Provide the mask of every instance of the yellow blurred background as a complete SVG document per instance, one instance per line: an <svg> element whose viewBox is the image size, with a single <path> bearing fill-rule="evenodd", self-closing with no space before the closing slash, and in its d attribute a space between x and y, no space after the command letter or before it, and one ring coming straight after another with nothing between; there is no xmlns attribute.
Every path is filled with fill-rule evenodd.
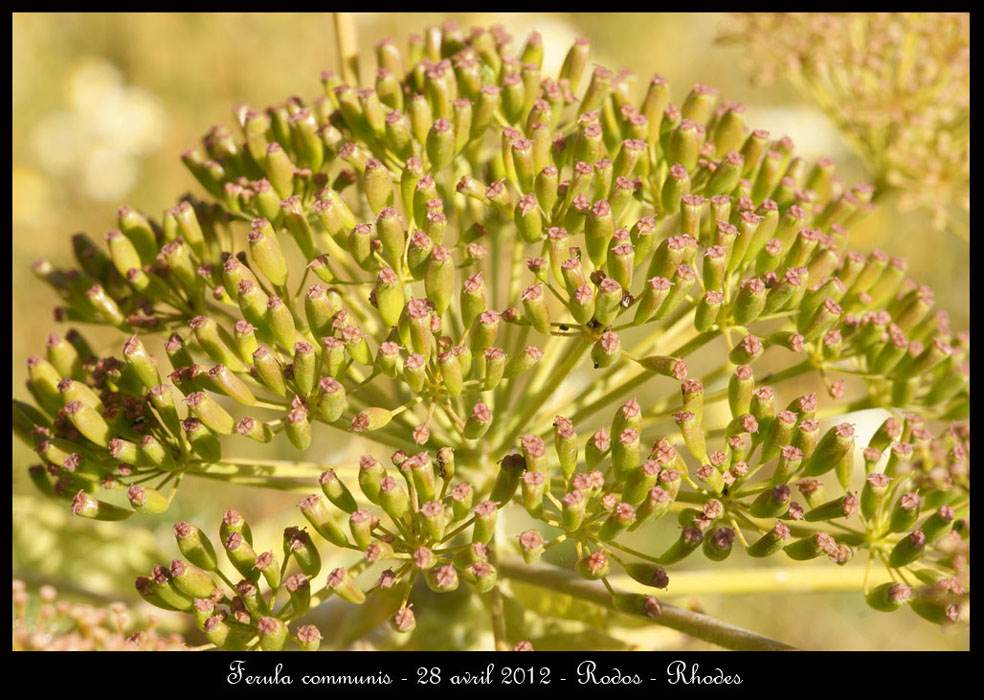
<svg viewBox="0 0 984 700"><path fill-rule="evenodd" d="M160 212L188 190L202 193L178 157L214 124L233 125L233 105L245 103L258 108L295 94L311 99L320 92L319 72L337 66L331 14L14 14L13 19L13 378L15 398L26 398L24 358L42 350L46 334L58 329L51 312L56 297L29 272L31 261L44 257L61 266L71 263L70 235L83 230L98 242L115 223L115 209L123 203L148 213ZM849 184L871 177L820 110L782 81L769 87L754 87L738 64L742 49L714 42L729 17L715 14L368 14L356 14L364 83L371 79L373 43L390 35L403 47L409 34L453 18L463 27L501 23L521 43L533 27L543 35L546 73L557 70L571 42L580 35L591 39L592 61L616 69L627 66L636 72L638 95L654 71L667 77L677 97L699 81L719 88L724 99L745 103L749 125L791 137L804 157L834 156L840 176ZM249 510L252 519L263 520L270 535L294 520L294 496L257 491L201 489L199 499L185 489L177 509L158 519L141 516L145 531L110 523L89 523L34 497L21 475L34 456L19 442L13 448L15 496L14 571L31 581L52 580L107 597L130 596L132 576L174 552L169 526L177 517L196 518L211 531L227 503ZM968 629L939 630L908 612L884 616L865 607L859 591L847 593L695 596L694 600L711 615L806 648L847 649L967 649ZM931 228L928 218L883 206L852 235L852 247L868 252L873 246L910 259L909 276L934 288L938 306L949 311L954 329L968 328L969 258L965 242ZM358 453L350 446L333 454ZM119 535L132 538L120 546Z"/></svg>

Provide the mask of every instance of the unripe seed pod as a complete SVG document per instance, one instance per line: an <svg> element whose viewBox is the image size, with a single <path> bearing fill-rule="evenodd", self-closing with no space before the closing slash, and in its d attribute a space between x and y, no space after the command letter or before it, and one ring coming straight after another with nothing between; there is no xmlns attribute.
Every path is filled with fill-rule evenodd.
<svg viewBox="0 0 984 700"><path fill-rule="evenodd" d="M899 568L908 565L920 557L924 552L926 545L926 537L920 530L916 530L899 541L895 546L889 556L888 562L890 567L895 568Z"/></svg>
<svg viewBox="0 0 984 700"><path fill-rule="evenodd" d="M413 353L408 358L404 364L403 378L413 391L421 391L425 380L427 362L425 357L418 353Z"/></svg>
<svg viewBox="0 0 984 700"><path fill-rule="evenodd" d="M206 571L214 571L217 567L217 561L214 548L207 536L198 528L183 521L174 524L173 531L180 552L189 562Z"/></svg>
<svg viewBox="0 0 984 700"><path fill-rule="evenodd" d="M479 402L473 408L463 430L465 437L472 440L478 439L483 436L491 424L493 416L486 404Z"/></svg>
<svg viewBox="0 0 984 700"><path fill-rule="evenodd" d="M535 329L541 333L545 334L549 334L550 330L550 318L549 311L544 296L542 284L535 284L524 291L522 295L523 306L527 317Z"/></svg>
<svg viewBox="0 0 984 700"><path fill-rule="evenodd" d="M106 521L122 520L131 516L134 512L93 498L83 490L79 490L72 500L72 513L79 516ZM42 471L39 476L44 478L50 490L50 484Z"/></svg>
<svg viewBox="0 0 984 700"><path fill-rule="evenodd" d="M819 532L807 537L806 537L784 547L784 550L789 557L795 560L808 560L816 557L823 553L829 552L836 548L836 544L833 538L829 533L823 532Z"/></svg>
<svg viewBox="0 0 984 700"><path fill-rule="evenodd" d="M809 463L812 456L817 445L819 436L819 421L812 419L808 419L802 421L798 424L793 432L792 444L802 451L804 459ZM809 473L808 476L816 476L816 474ZM826 463L820 462L821 466ZM841 437L842 441L846 438Z"/></svg>
<svg viewBox="0 0 984 700"><path fill-rule="evenodd" d="M609 541L615 538L627 529L634 523L636 516L634 509L627 503L621 502L616 505L609 516L602 525L597 535L600 540L605 541Z"/></svg>
<svg viewBox="0 0 984 700"><path fill-rule="evenodd" d="M603 268L607 258L608 248L615 231L615 222L609 203L604 200L598 200L589 211L585 223L585 235L586 251L590 259L596 268Z"/></svg>
<svg viewBox="0 0 984 700"><path fill-rule="evenodd" d="M815 507L805 514L805 520L813 522L829 520L835 518L850 517L859 511L859 500L856 495L849 493L844 496Z"/></svg>
<svg viewBox="0 0 984 700"><path fill-rule="evenodd" d="M705 189L706 196L714 196L731 193L738 183L744 163L742 155L731 150L720 162L708 180ZM736 258L740 263L741 255ZM743 248L741 253L745 253Z"/></svg>
<svg viewBox="0 0 984 700"><path fill-rule="evenodd" d="M796 485L806 501L809 508L814 509L820 506L824 501L822 500L825 492L823 482L818 479L803 479Z"/></svg>
<svg viewBox="0 0 984 700"><path fill-rule="evenodd" d="M107 447L111 438L111 430L105 420L96 409L80 401L71 401L65 405L63 410L64 414L75 428L80 433L93 442L103 447Z"/></svg>
<svg viewBox="0 0 984 700"><path fill-rule="evenodd" d="M383 476L379 484L378 497L380 506L394 521L407 522L410 514L410 507L409 498L404 488L391 476Z"/></svg>
<svg viewBox="0 0 984 700"><path fill-rule="evenodd" d="M496 500L489 500L479 504L474 509L474 522L472 540L474 542L488 543L492 538L494 534L496 518L498 512Z"/></svg>
<svg viewBox="0 0 984 700"><path fill-rule="evenodd" d="M611 444L610 435L608 431L603 428L595 432L587 443L585 449L585 459L586 465L589 470L593 469L599 465L609 451Z"/></svg>
<svg viewBox="0 0 984 700"><path fill-rule="evenodd" d="M701 424L693 413L689 411L681 411L674 414L673 417L680 429L688 449L692 455L700 461L704 460L707 454L705 444L703 429Z"/></svg>
<svg viewBox="0 0 984 700"><path fill-rule="evenodd" d="M267 220L261 218L253 221L248 237L250 252L254 262L261 272L274 286L281 287L286 284L287 276L287 265L273 228Z"/></svg>
<svg viewBox="0 0 984 700"><path fill-rule="evenodd" d="M599 338L592 347L591 356L595 368L603 368L612 365L621 356L620 340L618 335L611 331L606 331Z"/></svg>
<svg viewBox="0 0 984 700"><path fill-rule="evenodd" d="M641 454L641 448L638 429L626 428L611 445L613 473L617 482L622 482L637 470Z"/></svg>
<svg viewBox="0 0 984 700"><path fill-rule="evenodd" d="M174 586L170 573L167 567L160 565L153 568L150 590L149 592L141 586L142 582L138 578L138 590L144 598L153 603L155 599L164 603L167 609L175 609L187 612L193 608L193 598L183 593Z"/></svg>
<svg viewBox="0 0 984 700"><path fill-rule="evenodd" d="M921 507L924 499L916 492L908 492L901 495L892 510L889 523L889 531L899 533L908 531L918 520Z"/></svg>
<svg viewBox="0 0 984 700"><path fill-rule="evenodd" d="M893 612L898 609L911 598L912 588L904 583L887 582L874 588L866 594L866 601L871 608L883 612Z"/></svg>
<svg viewBox="0 0 984 700"><path fill-rule="evenodd" d="M829 429L816 445L815 449L809 457L803 471L806 476L819 476L834 468L845 456L850 451L853 455L854 445L854 425L846 423L842 423Z"/></svg>
<svg viewBox="0 0 984 700"><path fill-rule="evenodd" d="M173 585L181 592L193 598L208 598L216 587L210 576L202 569L192 564L176 559L171 562L169 571Z"/></svg>
<svg viewBox="0 0 984 700"><path fill-rule="evenodd" d="M450 564L440 566L436 566L427 570L424 574L425 581L430 589L436 592L442 593L449 592L456 590L459 584L459 579L455 567Z"/></svg>
<svg viewBox="0 0 984 700"><path fill-rule="evenodd" d="M222 364L217 364L207 372L208 387L216 392L232 398L242 404L249 406L255 405L256 399L247 385L235 374Z"/></svg>
<svg viewBox="0 0 984 700"><path fill-rule="evenodd" d="M761 518L767 518L780 517L786 513L790 505L790 488L783 483L769 490L763 492L755 498L750 507L749 511L753 516Z"/></svg>
<svg viewBox="0 0 984 700"><path fill-rule="evenodd" d="M369 511L363 510L354 510L349 517L349 524L354 543L360 548L365 550L372 544L373 540L372 530L375 523L375 519Z"/></svg>
<svg viewBox="0 0 984 700"><path fill-rule="evenodd" d="M700 530L692 525L687 525L682 531L680 536L677 540L659 559L660 563L664 565L669 565L678 562L694 551L700 545L704 538Z"/></svg>
<svg viewBox="0 0 984 700"><path fill-rule="evenodd" d="M185 397L185 402L189 407L190 412L212 431L224 435L229 435L233 433L235 426L235 422L231 415L207 394L203 392L195 392Z"/></svg>
<svg viewBox="0 0 984 700"><path fill-rule="evenodd" d="M629 529L635 529L646 522L663 517L668 510L675 497L672 491L664 487L669 483L665 481L661 481L661 485L653 487L649 492L645 499L636 509L636 522ZM681 480L678 473L673 472L676 479L672 481L677 491ZM668 473L665 469L661 473L661 478Z"/></svg>
<svg viewBox="0 0 984 700"><path fill-rule="evenodd" d="M542 512L542 505L544 494L547 488L547 480L543 473L534 471L526 471L521 478L523 501L525 507L532 517L538 518Z"/></svg>
<svg viewBox="0 0 984 700"><path fill-rule="evenodd" d="M348 513L354 513L357 509L357 505L354 498L343 481L338 478L333 469L328 469L320 475L319 480L322 490L325 495L335 506Z"/></svg>
<svg viewBox="0 0 984 700"><path fill-rule="evenodd" d="M350 428L353 432L359 433L364 432L371 432L380 429L389 423L392 418L392 412L386 409L378 407L369 407L356 415L352 420Z"/></svg>
<svg viewBox="0 0 984 700"><path fill-rule="evenodd" d="M426 452L422 452L407 460L402 466L403 470L409 469L411 474L413 483L420 501L428 502L435 499L437 495L436 477L430 457Z"/></svg>
<svg viewBox="0 0 984 700"><path fill-rule="evenodd" d="M468 329L473 325L476 318L488 308L487 294L485 284L481 273L476 273L465 279L460 296L460 306L463 326Z"/></svg>
<svg viewBox="0 0 984 700"><path fill-rule="evenodd" d="M324 502L319 496L312 494L301 501L298 505L302 513L318 534L328 541L340 547L348 546L348 540L344 533L334 522Z"/></svg>
<svg viewBox="0 0 984 700"><path fill-rule="evenodd" d="M703 541L703 550L706 556L713 561L722 561L730 555L736 535L735 531L729 527L721 527L713 530L706 534Z"/></svg>
<svg viewBox="0 0 984 700"><path fill-rule="evenodd" d="M346 601L355 604L361 604L365 602L365 593L358 586L348 570L340 566L329 573L326 585L328 589Z"/></svg>
<svg viewBox="0 0 984 700"><path fill-rule="evenodd" d="M739 365L729 380L728 393L728 400L732 416L737 417L750 413L754 384L753 372L750 366L744 365Z"/></svg>
<svg viewBox="0 0 984 700"><path fill-rule="evenodd" d="M655 317L657 319L661 319L665 317L673 311L681 304L693 285L696 279L696 273L687 263L681 263L673 273L671 279L673 286L663 303L658 310Z"/></svg>
<svg viewBox="0 0 984 700"><path fill-rule="evenodd" d="M611 277L604 277L598 286L598 293L596 299L594 316L598 323L604 326L612 324L622 309L622 302L624 295L624 291L617 281Z"/></svg>
<svg viewBox="0 0 984 700"><path fill-rule="evenodd" d="M451 397L459 396L463 388L463 375L461 365L457 357L451 351L446 351L438 354L438 366L440 367L442 376L442 385Z"/></svg>
<svg viewBox="0 0 984 700"><path fill-rule="evenodd" d="M766 299L766 289L764 284L759 278L752 278L743 284L736 298L733 313L735 322L741 325L746 325L757 319L762 313L765 307Z"/></svg>
<svg viewBox="0 0 984 700"><path fill-rule="evenodd" d="M181 425L194 452L203 460L207 462L218 462L221 458L221 445L217 437L200 421L194 417L183 420Z"/></svg>
<svg viewBox="0 0 984 700"><path fill-rule="evenodd" d="M503 370L503 377L509 379L514 378L531 368L541 359L543 354L541 350L534 346L526 346L523 350L518 351L510 356Z"/></svg>
<svg viewBox="0 0 984 700"><path fill-rule="evenodd" d="M927 543L931 544L938 541L952 531L954 522L955 512L951 506L944 504L922 524L921 529L925 536Z"/></svg>
<svg viewBox="0 0 984 700"><path fill-rule="evenodd" d="M637 325L647 322L663 303L668 295L673 284L668 279L660 277L654 277L647 280L643 293L637 304L637 308L633 322Z"/></svg>
<svg viewBox="0 0 984 700"><path fill-rule="evenodd" d="M584 578L590 580L597 580L606 577L610 571L610 562L608 557L603 550L598 550L579 560L576 564L576 571Z"/></svg>

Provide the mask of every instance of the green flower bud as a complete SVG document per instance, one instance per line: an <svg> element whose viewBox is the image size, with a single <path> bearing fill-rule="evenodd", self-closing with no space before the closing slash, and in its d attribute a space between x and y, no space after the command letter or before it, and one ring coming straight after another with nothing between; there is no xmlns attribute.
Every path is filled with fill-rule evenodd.
<svg viewBox="0 0 984 700"><path fill-rule="evenodd" d="M543 505L543 498L547 488L547 478L542 472L536 471L527 471L522 476L521 481L523 500L523 504L532 517L537 518L541 516Z"/></svg>
<svg viewBox="0 0 984 700"><path fill-rule="evenodd" d="M310 446L311 438L311 428L308 416L308 411L303 406L299 406L289 411L285 419L285 432L292 445L299 450L305 450Z"/></svg>

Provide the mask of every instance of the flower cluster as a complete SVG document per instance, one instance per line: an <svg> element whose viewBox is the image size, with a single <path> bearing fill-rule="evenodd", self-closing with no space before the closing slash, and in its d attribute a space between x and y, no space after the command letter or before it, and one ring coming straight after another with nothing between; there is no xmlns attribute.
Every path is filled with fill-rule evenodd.
<svg viewBox="0 0 984 700"><path fill-rule="evenodd" d="M970 17L965 13L843 13L837 14L745 13L734 15L733 24L721 37L723 41L740 43L748 52L746 59L754 79L769 82L781 74L816 100L874 171L880 188L900 192L899 203L903 208L919 207L931 214L940 228L953 218L951 207L969 208Z"/></svg>
<svg viewBox="0 0 984 700"><path fill-rule="evenodd" d="M375 88L358 89L326 71L320 97L236 112L240 135L216 126L182 159L215 202L187 197L155 220L124 206L102 249L82 233L72 239L79 268L63 270L41 260L34 269L64 299L57 320L111 325L128 335L117 356L98 356L78 330L49 336L45 356L30 357L28 387L38 407L14 401L14 429L43 459L29 473L42 492L69 500L76 515L104 520L165 511L186 476L260 485L311 483L310 470L285 462L256 477L250 461L223 456L231 446L280 439L303 452L320 429L354 433L392 449L392 469L368 454L354 467L328 469L300 509L315 533L335 547L363 552L360 564L332 571L316 594L309 590L321 567L317 547L302 529L285 534L282 564L272 552L256 555L243 517L228 511L219 542L242 581L227 580L204 533L182 522L174 527L183 559L138 580L140 595L163 607L189 611L216 646L282 648L292 619L330 593L357 604L380 587L407 586L393 625L404 632L415 625L407 597L418 575L435 591L453 590L462 578L480 593L497 593L498 513L513 501L558 534L508 532L529 564L559 541L575 541L580 575L606 582L612 562L646 585L667 586L666 567L699 548L714 561L726 558L737 542L752 555L847 561L858 548L885 562L899 586L868 592L873 606L899 607L917 578L935 592L912 598L912 609L934 619L951 619L962 592L969 510L966 424L958 423L934 437L926 421L965 419L969 413L969 335L952 332L930 289L907 278L905 261L875 250L868 256L846 249L849 230L871 210L872 186L843 184L826 158L812 164L795 154L792 142L746 126L744 107L699 84L675 104L663 77L652 77L640 102L632 102L630 73L588 68L588 42L573 44L556 79L541 74L542 46L535 31L517 53L501 28L464 33L451 23L411 39L406 55L390 39L379 42ZM894 410L865 452L865 477L856 472L853 426L819 427L847 407ZM622 546L619 536L672 511L682 529L678 542L659 557ZM777 384L812 373L838 403L822 414L812 393L776 410ZM611 587L615 608L651 618L661 614L657 598L617 593ZM355 580L361 566L380 561L390 564L367 591ZM688 358L702 348L716 367L697 379L689 375ZM617 408L611 423L597 429L597 416L644 385L647 392ZM152 334L163 334L167 365L143 344ZM582 366L595 373L584 390L569 381ZM300 628L300 646L318 647L318 631ZM727 400L731 418L719 426L720 411L703 409ZM759 369L791 357L784 370ZM863 531L840 523L857 517ZM284 587L290 601L274 608Z"/></svg>
<svg viewBox="0 0 984 700"><path fill-rule="evenodd" d="M100 608L58 600L58 591L52 586L43 584L38 591L39 605L34 616L28 614L31 597L24 582L16 578L11 582L14 613L13 626L13 649L36 651L164 651L186 650L185 640L177 633L162 637L155 629L157 621L152 617L146 629L127 633L132 627L131 615L123 603L115 603L106 608Z"/></svg>

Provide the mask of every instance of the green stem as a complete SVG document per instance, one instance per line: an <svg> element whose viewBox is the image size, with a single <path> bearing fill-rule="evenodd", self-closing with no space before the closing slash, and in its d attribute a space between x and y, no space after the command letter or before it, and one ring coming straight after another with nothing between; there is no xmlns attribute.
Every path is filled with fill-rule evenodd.
<svg viewBox="0 0 984 700"><path fill-rule="evenodd" d="M702 614L667 604L662 604L662 614L654 622L728 649L761 651L772 650L797 650L792 646L734 626ZM611 597L606 590L557 568L540 565L531 566L519 561L505 561L498 565L499 575L533 584L551 590L559 590L573 597L586 600L611 610L615 610Z"/></svg>

